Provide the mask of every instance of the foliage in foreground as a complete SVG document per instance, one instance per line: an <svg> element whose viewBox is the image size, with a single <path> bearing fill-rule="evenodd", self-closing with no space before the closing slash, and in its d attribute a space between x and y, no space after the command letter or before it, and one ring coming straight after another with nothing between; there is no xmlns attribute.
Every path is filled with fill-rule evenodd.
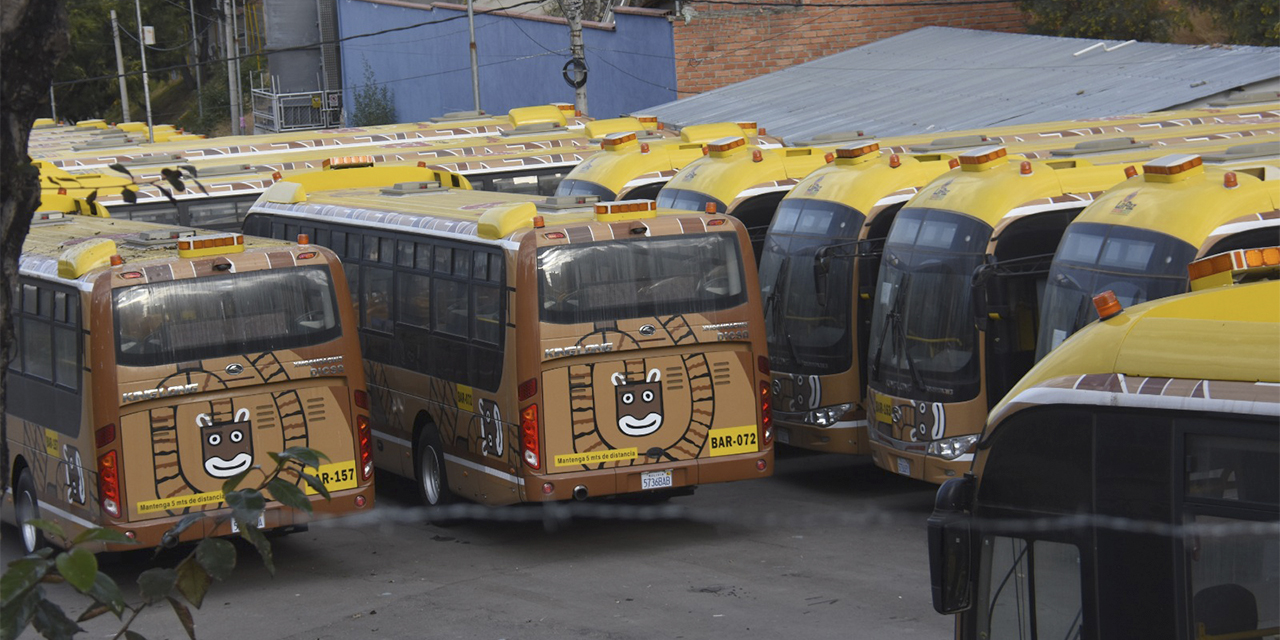
<svg viewBox="0 0 1280 640"><path fill-rule="evenodd" d="M111 612L123 623L114 638L144 640L143 636L129 628L142 611L152 605L170 606L191 640L196 639L194 619L188 604L199 610L213 581L224 581L230 576L238 558L235 546L226 539L205 537L173 568L151 568L141 573L138 579L140 603L129 605L117 583L99 569L97 557L81 545L97 543L135 544L120 531L92 527L77 536L66 551L58 553L47 547L10 563L0 579L0 639L15 639L30 625L48 640L70 638L84 630L77 624ZM241 537L254 546L271 575L275 572L270 543L256 524L266 508L266 495L288 507L311 513L310 501L297 483L299 478L327 499L330 493L318 479L302 470L307 467L318 467L324 454L301 446L270 454L276 466L255 488L238 489L245 476L261 467L255 466L227 480L223 485L224 501L231 511L212 517L203 512L189 514L165 534L164 539L176 541L181 533L204 518L215 517L215 526L232 519L239 528ZM43 585L67 583L91 602L74 621L47 596ZM66 539L58 523L34 519L29 522L49 534ZM295 477L292 482L281 475Z"/></svg>

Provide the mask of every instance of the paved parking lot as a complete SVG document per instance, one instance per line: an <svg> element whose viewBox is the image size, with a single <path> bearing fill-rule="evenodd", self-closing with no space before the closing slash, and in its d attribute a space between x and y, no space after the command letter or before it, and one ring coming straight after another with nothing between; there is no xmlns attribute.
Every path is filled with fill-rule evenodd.
<svg viewBox="0 0 1280 640"><path fill-rule="evenodd" d="M240 562L231 581L215 585L195 617L201 638L536 638L945 638L951 636L952 619L934 613L930 604L924 523L932 506L933 487L880 472L866 459L788 451L777 460L777 474L769 480L700 487L695 495L656 505L577 503L557 510L529 507L467 510L486 517L439 525L424 522L413 484L380 478L377 508L367 516L317 524L310 531L273 540L278 574L270 577L250 547L240 544ZM186 637L170 609L159 607L142 615L134 628L152 639ZM147 567L148 554L129 554L105 568L132 595L138 572ZM110 637L117 624L109 617L86 623L87 637ZM19 552L13 529L6 528L2 547L6 562ZM54 597L76 615L84 605L58 586Z"/></svg>

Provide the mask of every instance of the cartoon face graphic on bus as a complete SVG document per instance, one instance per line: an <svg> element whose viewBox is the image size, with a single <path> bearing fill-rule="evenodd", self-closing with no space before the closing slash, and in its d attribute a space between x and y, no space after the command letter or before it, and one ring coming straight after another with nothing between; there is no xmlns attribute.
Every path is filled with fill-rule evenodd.
<svg viewBox="0 0 1280 640"><path fill-rule="evenodd" d="M657 431L663 423L662 406L662 387L660 383L661 374L658 368L650 369L644 382L629 383L623 373L614 373L611 378L615 388L619 429L626 435L634 437L646 436Z"/></svg>
<svg viewBox="0 0 1280 640"><path fill-rule="evenodd" d="M218 478L229 478L250 468L253 462L253 453L248 409L242 408L236 412L232 422L214 424L209 414L198 414L196 423L200 428L204 468L209 475Z"/></svg>
<svg viewBox="0 0 1280 640"><path fill-rule="evenodd" d="M62 449L62 460L60 464L64 471L66 501L81 504L86 503L86 494L84 472L81 457L78 451L75 447L63 444Z"/></svg>

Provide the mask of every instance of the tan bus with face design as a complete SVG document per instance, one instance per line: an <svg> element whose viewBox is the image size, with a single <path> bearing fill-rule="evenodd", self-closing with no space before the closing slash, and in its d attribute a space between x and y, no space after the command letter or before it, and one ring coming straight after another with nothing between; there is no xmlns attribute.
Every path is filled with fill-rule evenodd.
<svg viewBox="0 0 1280 640"><path fill-rule="evenodd" d="M101 205L47 195L23 247L18 278L12 283L16 357L8 365L6 414L12 490L4 495L3 520L19 524L27 552L41 546L41 532L25 522L35 517L59 523L67 538L49 540L63 546L88 527L115 528L145 547L236 532L222 503L223 482L247 470L244 486L254 486L264 478L254 467L276 468L269 455L299 445L323 452L330 460L309 471L323 480L333 499L326 501L292 472L281 476L305 486L316 516L371 508L373 499L369 406L345 278L335 255L322 247L109 218ZM260 529L289 531L306 528L307 514L270 501L259 523ZM165 535L186 515L201 512L211 515L177 535Z"/></svg>
<svg viewBox="0 0 1280 640"><path fill-rule="evenodd" d="M274 185L255 205L246 220L245 232L284 239L304 232L342 256L358 308L360 335L375 413L374 460L380 469L419 480L424 501L435 506L457 496L492 505L653 492L660 497L688 491L695 485L767 476L772 473L769 378L755 268L743 226L729 216L659 210L651 200L598 203L590 196L551 198L440 187L441 174L422 169L415 180L404 167L359 167L296 175Z"/></svg>

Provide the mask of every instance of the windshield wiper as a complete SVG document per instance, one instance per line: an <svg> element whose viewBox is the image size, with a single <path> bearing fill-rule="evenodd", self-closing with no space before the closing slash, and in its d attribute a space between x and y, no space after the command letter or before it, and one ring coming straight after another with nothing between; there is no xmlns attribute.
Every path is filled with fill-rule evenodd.
<svg viewBox="0 0 1280 640"><path fill-rule="evenodd" d="M903 311L910 287L911 274L906 272L898 285L893 304L889 312L885 315L887 323L885 333L881 334L876 353L871 364L871 376L878 378L878 374L882 360L885 336L892 333L895 350L901 353L907 369L917 389L924 391L924 384L913 357L907 350L907 341Z"/></svg>

